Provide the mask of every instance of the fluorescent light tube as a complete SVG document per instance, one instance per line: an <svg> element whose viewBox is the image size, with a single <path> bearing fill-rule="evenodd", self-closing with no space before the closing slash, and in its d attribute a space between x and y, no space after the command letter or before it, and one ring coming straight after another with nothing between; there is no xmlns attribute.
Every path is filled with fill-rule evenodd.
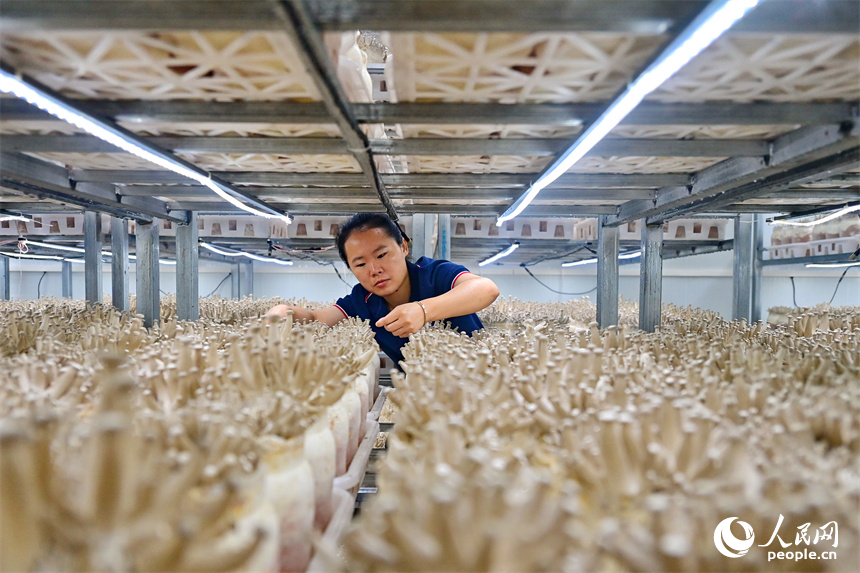
<svg viewBox="0 0 860 573"><path fill-rule="evenodd" d="M566 268L571 267L584 265L588 264L592 264L598 262L598 258L590 258L572 262L564 263L561 266Z"/></svg>
<svg viewBox="0 0 860 573"><path fill-rule="evenodd" d="M62 257L53 255L43 255L20 253L16 253L0 252L0 255L6 256L10 258L24 258L44 260L53 260L60 261L67 260Z"/></svg>
<svg viewBox="0 0 860 573"><path fill-rule="evenodd" d="M245 257L253 260L257 260L262 262L273 263L288 266L293 265L293 262L279 259L264 257L240 251L228 251L210 244L204 242L200 242L199 245L214 253L229 257Z"/></svg>
<svg viewBox="0 0 860 573"><path fill-rule="evenodd" d="M44 95L14 75L4 70L0 70L0 91L11 94L76 127L131 154L204 185L226 201L242 210L252 214L268 218L279 218L290 224L290 216L269 214L246 205L228 193L216 182L212 180L211 175L205 175L150 151L131 140L101 125L70 107L60 100Z"/></svg>
<svg viewBox="0 0 860 573"><path fill-rule="evenodd" d="M808 227L812 227L816 225L828 222L849 213L860 211L860 204L842 208L835 212L814 221L805 222L789 221L785 220L773 221L770 222L771 225L784 225Z"/></svg>
<svg viewBox="0 0 860 573"><path fill-rule="evenodd" d="M85 248L73 247L67 246L41 242L27 239L26 242L27 245L32 245L45 248L65 251L79 253L85 253ZM102 251L102 254L111 254L105 251Z"/></svg>
<svg viewBox="0 0 860 573"><path fill-rule="evenodd" d="M504 250L483 261L479 263L479 266L484 266L492 263L511 254L519 247L519 243L516 242Z"/></svg>
<svg viewBox="0 0 860 573"><path fill-rule="evenodd" d="M541 191L565 173L621 122L641 101L705 49L763 0L715 0L674 40L642 74L631 83L623 94L615 100L597 120L564 152L551 165L531 186L528 191L509 207L497 220L497 226L519 215Z"/></svg>
<svg viewBox="0 0 860 573"><path fill-rule="evenodd" d="M860 262L853 262L851 263L833 263L829 264L821 263L812 263L804 265L807 268L842 268L849 267L860 266Z"/></svg>
<svg viewBox="0 0 860 573"><path fill-rule="evenodd" d="M591 258L578 261L563 263L561 266L566 268L583 265L596 263L599 260L596 258ZM636 252L623 253L618 256L618 260L626 260L636 258L641 256L641 251L634 251Z"/></svg>

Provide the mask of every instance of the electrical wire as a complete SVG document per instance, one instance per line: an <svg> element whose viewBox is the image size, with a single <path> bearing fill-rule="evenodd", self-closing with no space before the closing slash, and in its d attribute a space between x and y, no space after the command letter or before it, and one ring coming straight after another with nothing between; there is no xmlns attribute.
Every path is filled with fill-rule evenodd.
<svg viewBox="0 0 860 573"><path fill-rule="evenodd" d="M215 292L218 291L225 281L233 276L233 272L227 274L213 290L208 294L205 296L208 297L214 295Z"/></svg>
<svg viewBox="0 0 860 573"><path fill-rule="evenodd" d="M792 298L794 307L797 308L798 306L796 300L796 294L795 277L791 276L790 279L792 287Z"/></svg>
<svg viewBox="0 0 860 573"><path fill-rule="evenodd" d="M48 271L44 271L41 276L38 282L37 289L37 299L42 297L41 296L40 292L42 281L45 277Z"/></svg>
<svg viewBox="0 0 860 573"><path fill-rule="evenodd" d="M832 304L833 301L838 291L838 289L841 283L845 277L849 269L854 267L847 267L845 269L837 282L836 286L830 300L828 304Z"/></svg>
<svg viewBox="0 0 860 573"><path fill-rule="evenodd" d="M287 249L276 244L272 244L271 247L277 250L287 252L296 255L297 258L314 262L322 266L331 266L340 280L351 289L355 287L344 279L334 262L322 260L310 253L331 250L335 246L323 247L314 249L302 250Z"/></svg>
<svg viewBox="0 0 860 573"><path fill-rule="evenodd" d="M587 291L576 293L572 293L560 291L556 290L544 283L533 274L524 264L520 266L535 280L540 284L549 290L555 293L564 295L575 296L580 296L588 294L597 290L597 285L593 288Z"/></svg>

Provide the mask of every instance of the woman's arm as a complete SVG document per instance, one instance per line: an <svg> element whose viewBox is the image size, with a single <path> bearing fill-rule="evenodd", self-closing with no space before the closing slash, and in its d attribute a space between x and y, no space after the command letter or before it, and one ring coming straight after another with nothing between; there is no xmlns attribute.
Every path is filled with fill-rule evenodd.
<svg viewBox="0 0 860 573"><path fill-rule="evenodd" d="M453 288L444 294L421 301L426 309L426 322L436 321L478 312L493 303L499 295L499 289L492 280L468 273L462 275L456 280ZM379 327L384 327L395 335L401 337L406 337L420 330L425 324L424 309L414 301L397 307L375 324Z"/></svg>
<svg viewBox="0 0 860 573"><path fill-rule="evenodd" d="M299 307L284 305L276 305L267 312L265 316L277 316L282 318L286 317L288 311L292 311L294 320L302 322L311 321L318 321L326 324L332 326L346 319L346 315L336 306L332 306L316 310L311 310Z"/></svg>

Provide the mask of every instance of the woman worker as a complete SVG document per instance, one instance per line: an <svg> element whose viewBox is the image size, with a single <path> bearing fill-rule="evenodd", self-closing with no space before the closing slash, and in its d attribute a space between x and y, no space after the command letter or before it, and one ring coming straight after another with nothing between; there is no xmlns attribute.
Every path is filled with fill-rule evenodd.
<svg viewBox="0 0 860 573"><path fill-rule="evenodd" d="M407 261L408 247L398 226L386 215L363 212L352 217L340 227L336 242L340 257L349 267L359 282L348 296L341 298L332 306L314 311L293 306L277 305L268 311L267 315L285 316L291 310L296 320L316 320L332 326L352 316L369 320L380 348L397 364L404 358L400 350L408 341L408 337L432 321L445 320L460 331L470 334L484 327L475 313L489 306L499 296L499 289L490 279L473 275L465 267L451 262L423 257L413 264Z"/></svg>

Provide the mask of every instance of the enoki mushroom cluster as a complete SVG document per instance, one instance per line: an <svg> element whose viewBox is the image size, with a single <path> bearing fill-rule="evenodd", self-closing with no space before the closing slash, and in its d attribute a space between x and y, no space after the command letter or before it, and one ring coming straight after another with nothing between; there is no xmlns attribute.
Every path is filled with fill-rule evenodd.
<svg viewBox="0 0 860 573"><path fill-rule="evenodd" d="M815 570L858 570L858 517L860 513L860 330L849 320L834 322L807 312L784 326L727 322L712 313L666 306L662 330L652 335L625 327L598 330L595 324L574 331L560 318L558 304L516 309L518 321L468 337L445 329L423 329L405 347L405 374L392 374L395 430L388 436L388 455L378 474L379 494L364 509L346 539L350 571L701 571L798 570L796 561L768 561L768 550L785 551L778 540L763 548L783 515L778 538L803 548L838 551L837 561L806 561L801 566ZM713 534L719 522L735 515L754 529L757 543L743 558L730 559L717 552ZM835 520L838 524L838 548L833 539L810 546L813 530ZM795 536L809 523L809 543Z"/></svg>
<svg viewBox="0 0 860 573"><path fill-rule="evenodd" d="M51 300L39 302L2 302L0 325L5 334L0 345L0 484L0 571L304 571L311 557L314 541L333 515L333 478L345 472L356 451L376 389L378 349L368 324L351 319L334 327L260 318L260 304L246 302L203 301L209 315L197 322L162 321L156 328L144 329L141 319L98 305L93 308L78 302Z"/></svg>

